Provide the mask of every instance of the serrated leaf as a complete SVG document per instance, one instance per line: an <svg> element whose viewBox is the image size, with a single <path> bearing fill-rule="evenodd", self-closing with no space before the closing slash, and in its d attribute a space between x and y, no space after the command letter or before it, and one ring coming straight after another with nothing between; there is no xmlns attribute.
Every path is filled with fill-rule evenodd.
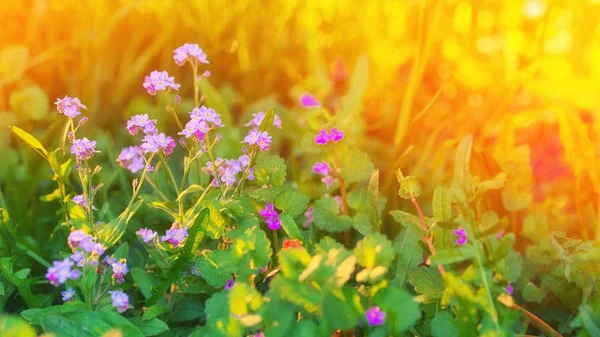
<svg viewBox="0 0 600 337"><path fill-rule="evenodd" d="M412 214L402 211L396 210L390 212L394 220L399 223L406 227L411 226L414 230L414 232L418 234L420 238L424 238L425 234L426 234L418 217Z"/></svg>
<svg viewBox="0 0 600 337"><path fill-rule="evenodd" d="M374 170L374 166L370 159L368 155L358 150L349 150L344 156L342 160L342 175L346 184L350 184L355 182L364 181L370 178L371 175Z"/></svg>
<svg viewBox="0 0 600 337"><path fill-rule="evenodd" d="M431 267L421 266L411 270L409 273L409 278L410 282L414 287L416 292L426 296L430 299L436 300L441 298L445 288L444 281L437 268Z"/></svg>
<svg viewBox="0 0 600 337"><path fill-rule="evenodd" d="M501 239L494 252L492 258L493 261L499 261L505 258L509 254L513 247L516 240L515 233L509 233L504 235Z"/></svg>
<svg viewBox="0 0 600 337"><path fill-rule="evenodd" d="M524 287L522 291L522 295L523 299L529 302L536 302L540 303L544 297L545 297L548 292L547 290L543 290L539 288L534 284L530 282L528 282Z"/></svg>
<svg viewBox="0 0 600 337"><path fill-rule="evenodd" d="M273 186L280 186L285 183L286 175L286 166L284 161L281 157L274 155L268 155L263 157L259 157L255 166L255 182L260 185Z"/></svg>
<svg viewBox="0 0 600 337"><path fill-rule="evenodd" d="M330 232L342 232L350 229L353 225L352 219L347 215L340 215L340 207L334 198L329 197L320 199L315 202L313 215L314 219L314 224L321 229Z"/></svg>
<svg viewBox="0 0 600 337"><path fill-rule="evenodd" d="M447 186L442 184L438 184L434 190L433 203L433 216L435 220L442 221L448 221L452 217L451 210L451 203L449 190Z"/></svg>
<svg viewBox="0 0 600 337"><path fill-rule="evenodd" d="M431 256L431 265L446 265L460 262L471 259L475 257L475 252L473 247L469 246L462 246L449 249L438 251Z"/></svg>
<svg viewBox="0 0 600 337"><path fill-rule="evenodd" d="M218 253L222 254L221 258L227 258L223 251L206 251L198 258L197 263L198 269L199 267L201 277L204 278L209 285L216 288L222 288L231 277L231 275L224 271L219 267Z"/></svg>
<svg viewBox="0 0 600 337"><path fill-rule="evenodd" d="M455 324L455 319L449 311L439 311L431 321L431 332L433 337L459 337L459 332Z"/></svg>
<svg viewBox="0 0 600 337"><path fill-rule="evenodd" d="M155 336L169 330L169 326L164 322L157 318L150 319L148 320L144 320L140 317L129 318L130 322L141 330L144 336Z"/></svg>
<svg viewBox="0 0 600 337"><path fill-rule="evenodd" d="M374 299L374 303L380 307L386 314L386 321L395 333L394 335L400 335L405 331L412 327L421 317L421 312L418 303L414 301L412 296L405 291L394 287L388 287L378 292Z"/></svg>
<svg viewBox="0 0 600 337"><path fill-rule="evenodd" d="M402 287L407 279L408 279L409 271L418 266L423 260L422 254L423 252L419 244L420 240L419 235L413 226L406 224L403 229L398 235L395 240L394 247L398 257L396 264L396 272L393 280L393 284Z"/></svg>
<svg viewBox="0 0 600 337"><path fill-rule="evenodd" d="M274 201L274 205L292 218L295 218L304 212L308 203L310 199L299 191L291 189L288 189L278 194Z"/></svg>
<svg viewBox="0 0 600 337"><path fill-rule="evenodd" d="M394 259L394 250L391 243L386 236L378 233L375 233L366 237L359 241L354 249L354 253L357 258L358 264L364 267L372 267L381 266L388 267Z"/></svg>

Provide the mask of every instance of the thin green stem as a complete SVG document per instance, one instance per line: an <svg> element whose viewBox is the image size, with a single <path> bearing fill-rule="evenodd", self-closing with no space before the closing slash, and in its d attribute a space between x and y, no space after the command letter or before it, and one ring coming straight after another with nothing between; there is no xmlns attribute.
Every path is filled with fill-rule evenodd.
<svg viewBox="0 0 600 337"><path fill-rule="evenodd" d="M224 186L221 182L218 172L218 168L219 168L216 162L215 157L212 151L212 145L210 142L210 138L208 132L205 136L205 141L207 148L207 152L209 156L209 158L213 165L213 168L215 172L215 178L217 181L217 183L221 190L221 197L224 197L226 192Z"/></svg>
<svg viewBox="0 0 600 337"><path fill-rule="evenodd" d="M273 236L274 250L275 256L280 251L278 235L277 229L273 231Z"/></svg>
<svg viewBox="0 0 600 337"><path fill-rule="evenodd" d="M197 72L198 70L198 64L194 60L191 64L193 72L194 95L194 97L195 107L199 107L199 84Z"/></svg>
<svg viewBox="0 0 600 337"><path fill-rule="evenodd" d="M494 301L492 297L491 292L487 278L485 274L485 271L480 254L479 247L474 247L475 249L477 262L479 267L480 275L485 288L486 293L490 306L490 313L492 317L493 322L497 331L501 331L498 320L498 314L493 301Z"/></svg>

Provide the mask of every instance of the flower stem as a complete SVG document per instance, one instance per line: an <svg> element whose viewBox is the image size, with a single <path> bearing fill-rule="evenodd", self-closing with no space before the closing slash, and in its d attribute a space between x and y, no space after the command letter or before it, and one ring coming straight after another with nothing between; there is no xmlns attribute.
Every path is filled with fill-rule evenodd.
<svg viewBox="0 0 600 337"><path fill-rule="evenodd" d="M550 337L563 337L561 334L537 316L524 308L516 304L509 308L517 311L521 311L527 318L531 320L531 323L535 326L541 331L548 335Z"/></svg>
<svg viewBox="0 0 600 337"><path fill-rule="evenodd" d="M197 73L198 69L198 65L195 60L191 63L191 64L193 72L193 76L194 96L194 101L195 107L199 107L199 83Z"/></svg>
<svg viewBox="0 0 600 337"><path fill-rule="evenodd" d="M436 252L431 235L427 233L428 231L428 227L425 220L423 213L417 201L411 191L410 195L410 199L417 211L423 228L426 233L424 240L428 247L433 256ZM442 265L438 265L438 269L441 275L441 276L445 278L446 272Z"/></svg>
<svg viewBox="0 0 600 337"><path fill-rule="evenodd" d="M225 191L224 187L221 182L218 171L218 166L216 162L215 157L212 151L212 145L210 142L209 134L207 133L205 136L205 141L207 148L207 152L209 156L211 162L212 162L215 173L215 178L217 181L217 183L221 190L221 197L225 196Z"/></svg>

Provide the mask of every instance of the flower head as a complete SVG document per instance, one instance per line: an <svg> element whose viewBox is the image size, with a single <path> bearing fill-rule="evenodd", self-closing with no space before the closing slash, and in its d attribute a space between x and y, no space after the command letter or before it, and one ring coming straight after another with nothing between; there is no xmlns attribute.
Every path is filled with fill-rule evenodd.
<svg viewBox="0 0 600 337"><path fill-rule="evenodd" d="M72 269L74 264L72 260L66 257L63 261L54 261L52 267L48 268L47 272L46 277L50 282L51 285L56 286L60 284L64 284L68 279L77 279L80 275L80 271L76 269Z"/></svg>
<svg viewBox="0 0 600 337"><path fill-rule="evenodd" d="M176 144L173 138L164 134L165 133L159 133L161 134L147 135L143 138L143 142L140 148L147 153L157 153L161 150L166 156L171 155L176 145Z"/></svg>
<svg viewBox="0 0 600 337"><path fill-rule="evenodd" d="M261 151L265 151L269 149L272 138L266 131L251 130L242 143L246 143L249 145L255 145L259 147Z"/></svg>
<svg viewBox="0 0 600 337"><path fill-rule="evenodd" d="M85 263L85 256L82 251L78 250L71 254L70 256L71 260L73 260L76 264L79 267L83 267Z"/></svg>
<svg viewBox="0 0 600 337"><path fill-rule="evenodd" d="M70 232L70 233L68 237L68 244L71 249L75 249L79 247L81 242L90 238L92 238L90 236L86 234L83 230L77 230Z"/></svg>
<svg viewBox="0 0 600 337"><path fill-rule="evenodd" d="M325 176L329 175L331 169L330 165L326 162L322 161L323 162L318 162L314 164L312 168L315 173Z"/></svg>
<svg viewBox="0 0 600 337"><path fill-rule="evenodd" d="M208 64L207 56L199 46L198 44L191 44L185 43L185 44L177 48L173 52L173 58L178 66L183 66L188 59L191 62L197 61L195 62L201 63Z"/></svg>
<svg viewBox="0 0 600 337"><path fill-rule="evenodd" d="M126 130L132 135L136 135L140 130L145 134L154 134L158 133L156 126L157 120L149 118L148 114L141 114L132 116L127 122Z"/></svg>
<svg viewBox="0 0 600 337"><path fill-rule="evenodd" d="M68 117L73 118L78 117L81 113L81 109L87 109L86 105L81 104L80 100L77 98L73 98L66 96L62 99L58 98L56 102L54 103L57 107L58 112Z"/></svg>
<svg viewBox="0 0 600 337"><path fill-rule="evenodd" d="M454 230L454 234L458 236L457 237L456 243L459 245L464 245L468 240L466 231L464 228L460 228L456 230Z"/></svg>
<svg viewBox="0 0 600 337"><path fill-rule="evenodd" d="M112 291L108 293L110 293L113 307L115 307L119 313L122 313L126 311L129 305L129 298L127 294L122 291L118 290L116 291Z"/></svg>
<svg viewBox="0 0 600 337"><path fill-rule="evenodd" d="M69 288L65 291L62 291L61 293L63 302L64 301L71 301L74 295L75 295L75 291L71 288Z"/></svg>
<svg viewBox="0 0 600 337"><path fill-rule="evenodd" d="M226 283L224 287L225 290L229 290L234 287L236 283L233 279L229 279Z"/></svg>
<svg viewBox="0 0 600 337"><path fill-rule="evenodd" d="M79 194L81 195L76 195L70 200L73 202L78 205L82 207L87 208L87 201L83 194Z"/></svg>
<svg viewBox="0 0 600 337"><path fill-rule="evenodd" d="M316 135L314 139L316 144L320 145L324 145L330 142L338 142L343 139L345 133L337 128L332 128L329 132L325 129L320 130L318 134Z"/></svg>
<svg viewBox="0 0 600 337"><path fill-rule="evenodd" d="M312 108L321 106L321 102L313 95L309 93L303 93L300 97L299 101L302 106L306 108Z"/></svg>
<svg viewBox="0 0 600 337"><path fill-rule="evenodd" d="M120 261L116 262L111 265L113 273L113 278L116 279L119 284L124 282L123 276L124 277L128 272L128 267L125 259L121 259Z"/></svg>
<svg viewBox="0 0 600 337"><path fill-rule="evenodd" d="M142 154L142 149L137 146L129 146L131 147L126 147L122 149L116 161L122 167L127 169L133 173L135 173L141 170L145 167L145 162L144 158Z"/></svg>
<svg viewBox="0 0 600 337"><path fill-rule="evenodd" d="M114 257L107 255L103 258L103 262L107 265L112 266L113 263L116 263L116 259Z"/></svg>
<svg viewBox="0 0 600 337"><path fill-rule="evenodd" d="M78 160L85 160L89 159L93 157L95 153L99 153L99 151L96 151L96 141L91 141L85 137L81 139L74 139L71 148L71 154L75 155Z"/></svg>
<svg viewBox="0 0 600 337"><path fill-rule="evenodd" d="M365 312L365 316L370 327L371 326L375 326L382 325L385 321L386 313L381 311L381 310L378 306L374 306L370 308Z"/></svg>
<svg viewBox="0 0 600 337"><path fill-rule="evenodd" d="M150 75L146 76L144 81L143 86L147 91L151 95L155 95L157 91L166 91L171 89L176 90L180 89L180 84L175 83L174 77L170 77L166 71L159 71L155 70L150 73Z"/></svg>
<svg viewBox="0 0 600 337"><path fill-rule="evenodd" d="M152 245L155 237L158 236L156 232L150 229L146 228L140 228L136 233L137 235L141 237L142 241L148 245Z"/></svg>
<svg viewBox="0 0 600 337"><path fill-rule="evenodd" d="M250 126L254 129L257 130L262 122L264 118L266 113L264 112L260 112L252 114L253 118L247 123L246 122L245 126ZM282 128L282 124L281 119L279 115L275 114L272 126L280 129Z"/></svg>
<svg viewBox="0 0 600 337"><path fill-rule="evenodd" d="M161 241L168 241L172 246L176 248L177 247L185 241L188 235L188 233L187 228L180 228L172 227L172 228L166 231L166 235L162 237L161 236Z"/></svg>
<svg viewBox="0 0 600 337"><path fill-rule="evenodd" d="M196 276L201 276L201 272L199 267L196 265L194 265L191 269L191 274L195 275Z"/></svg>
<svg viewBox="0 0 600 337"><path fill-rule="evenodd" d="M272 230L278 230L281 226L281 222L279 213L275 210L274 206L275 205L271 203L267 203L266 205L265 203L265 208L259 211L259 214L264 218L268 228Z"/></svg>
<svg viewBox="0 0 600 337"><path fill-rule="evenodd" d="M304 224L305 227L311 226L309 225L312 224L314 220L314 216L313 214L315 209L313 208L315 207L311 207L307 209L307 210L304 214L307 219Z"/></svg>

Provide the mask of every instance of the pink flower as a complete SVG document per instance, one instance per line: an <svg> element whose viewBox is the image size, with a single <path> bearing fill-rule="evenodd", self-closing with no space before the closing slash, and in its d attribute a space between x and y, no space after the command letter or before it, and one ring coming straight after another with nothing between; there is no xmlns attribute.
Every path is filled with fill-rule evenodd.
<svg viewBox="0 0 600 337"><path fill-rule="evenodd" d="M152 245L154 239L157 235L158 234L154 231L150 229L146 228L142 228L135 233L142 238L142 241L148 245Z"/></svg>
<svg viewBox="0 0 600 337"><path fill-rule="evenodd" d="M85 137L82 139L74 139L71 149L71 153L76 156L77 160L85 160L89 159L93 157L95 153L99 153L99 151L96 151L96 141L91 141Z"/></svg>
<svg viewBox="0 0 600 337"><path fill-rule="evenodd" d="M132 116L130 120L127 121L127 130L131 135L135 135L141 130L145 134L154 134L158 133L156 126L157 120L149 118L148 114L141 114Z"/></svg>
<svg viewBox="0 0 600 337"><path fill-rule="evenodd" d="M456 243L459 245L464 245L468 240L466 231L464 228L460 228L456 230L454 230L454 234L458 236Z"/></svg>
<svg viewBox="0 0 600 337"><path fill-rule="evenodd" d="M187 228L182 228L172 227L172 228L166 231L166 235L161 238L161 241L168 241L172 246L176 248L185 241L188 235L188 233Z"/></svg>
<svg viewBox="0 0 600 337"><path fill-rule="evenodd" d="M249 145L254 145L258 146L261 151L265 151L269 149L272 138L266 131L251 130L242 143L246 143Z"/></svg>
<svg viewBox="0 0 600 337"><path fill-rule="evenodd" d="M80 100L77 98L73 98L66 96L62 99L58 98L55 104L59 113L63 114L68 117L74 118L80 115L81 113L80 109L87 109L86 105L81 104Z"/></svg>
<svg viewBox="0 0 600 337"><path fill-rule="evenodd" d="M312 94L308 93L303 93L300 97L300 103L303 107L308 108L312 108L321 106L321 102L315 97Z"/></svg>
<svg viewBox="0 0 600 337"><path fill-rule="evenodd" d="M345 133L337 128L332 128L329 134L328 135L330 140L334 142L338 142L343 139Z"/></svg>
<svg viewBox="0 0 600 337"><path fill-rule="evenodd" d="M235 286L236 282L232 279L231 279L227 281L225 286L224 287L225 290L229 290Z"/></svg>
<svg viewBox="0 0 600 337"><path fill-rule="evenodd" d="M386 314L377 306L375 306L370 308L365 312L365 316L370 327L371 326L375 326L382 325L385 321Z"/></svg>
<svg viewBox="0 0 600 337"><path fill-rule="evenodd" d="M307 210L304 214L304 215L307 219L304 224L304 227L308 227L312 224L314 220L314 216L313 214L315 209L313 208L315 207L311 207L307 209Z"/></svg>
<svg viewBox="0 0 600 337"><path fill-rule="evenodd" d="M185 43L185 44L177 48L173 51L173 56L175 63L179 66L183 66L188 59L191 62L197 61L195 62L201 63L208 64L207 56L199 46L198 44L191 44Z"/></svg>
<svg viewBox="0 0 600 337"><path fill-rule="evenodd" d="M335 180L335 178L329 175L324 177L321 180L321 182L325 183L327 187L327 189L330 189Z"/></svg>
<svg viewBox="0 0 600 337"><path fill-rule="evenodd" d="M508 283L507 287L505 289L508 294L512 296L514 292L514 288L512 284L510 283Z"/></svg>
<svg viewBox="0 0 600 337"><path fill-rule="evenodd" d="M327 130L323 129L315 136L315 138L314 139L316 144L321 145L323 145L327 144L328 140L329 140Z"/></svg>
<svg viewBox="0 0 600 337"><path fill-rule="evenodd" d="M80 194L81 195L77 195L72 198L71 201L78 205L82 207L87 208L87 202L84 196Z"/></svg>
<svg viewBox="0 0 600 337"><path fill-rule="evenodd" d="M137 172L145 167L145 161L142 152L141 148L137 146L131 146L122 149L116 161L122 167L127 169L133 173Z"/></svg>
<svg viewBox="0 0 600 337"><path fill-rule="evenodd" d="M314 164L312 168L315 173L325 176L329 175L331 168L327 162L321 161L323 162L318 162Z"/></svg>
<svg viewBox="0 0 600 337"><path fill-rule="evenodd" d="M80 243L85 240L91 238L90 236L86 234L83 230L75 230L70 233L68 237L68 244L71 249L75 249L79 247Z"/></svg>
<svg viewBox="0 0 600 337"><path fill-rule="evenodd" d="M259 214L264 218L268 228L275 231L281 228L281 222L279 213L275 210L274 206L275 205L271 203L267 203L266 205L265 203L265 208L259 211Z"/></svg>
<svg viewBox="0 0 600 337"><path fill-rule="evenodd" d="M330 132L329 132L325 129L320 130L318 134L316 135L314 139L316 144L320 145L324 145L330 142L330 141L334 142L338 142L343 139L345 133L337 128L332 128Z"/></svg>
<svg viewBox="0 0 600 337"><path fill-rule="evenodd" d="M143 138L143 142L140 148L147 153L157 153L161 150L166 156L171 155L176 145L176 144L173 138L164 134L163 132L159 134L151 135L147 135Z"/></svg>
<svg viewBox="0 0 600 337"><path fill-rule="evenodd" d="M176 90L180 89L180 84L175 83L174 77L170 77L166 71L152 71L150 75L146 76L144 81L143 86L147 91L151 95L155 95L157 91L166 91L171 89Z"/></svg>

